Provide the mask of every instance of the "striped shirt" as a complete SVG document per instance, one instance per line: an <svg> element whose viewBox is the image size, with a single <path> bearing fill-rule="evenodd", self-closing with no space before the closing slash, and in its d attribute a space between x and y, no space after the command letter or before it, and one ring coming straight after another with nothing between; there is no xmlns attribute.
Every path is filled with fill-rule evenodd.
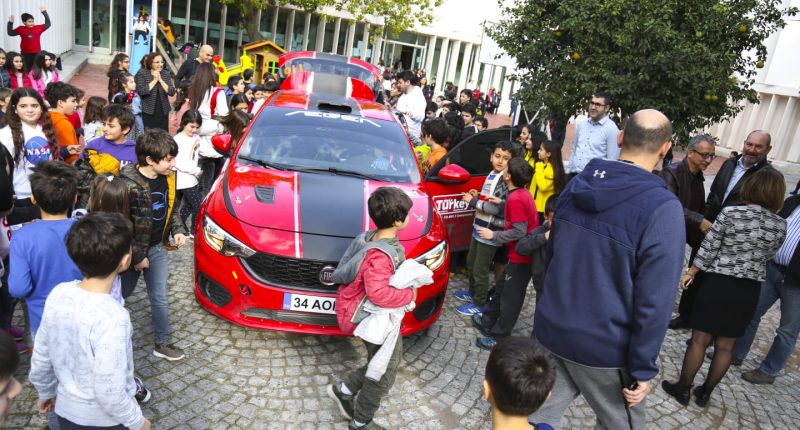
<svg viewBox="0 0 800 430"><path fill-rule="evenodd" d="M742 279L752 279L760 282L765 280L766 262L773 257L783 242L786 234L786 220L761 206L731 206L723 208L702 243L694 262L697 267L704 271L731 276Z"/></svg>
<svg viewBox="0 0 800 430"><path fill-rule="evenodd" d="M774 261L779 265L786 267L789 265L800 241L800 206L797 206L787 219L786 238L774 257Z"/></svg>

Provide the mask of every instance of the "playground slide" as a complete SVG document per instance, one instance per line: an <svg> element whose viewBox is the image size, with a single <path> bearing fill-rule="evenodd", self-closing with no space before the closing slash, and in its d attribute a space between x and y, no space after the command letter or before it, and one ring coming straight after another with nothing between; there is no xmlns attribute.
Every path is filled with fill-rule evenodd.
<svg viewBox="0 0 800 430"><path fill-rule="evenodd" d="M130 64L129 69L130 73L135 75L141 66L142 59L150 53L150 44L145 45L140 39L140 44L132 44L130 59Z"/></svg>
<svg viewBox="0 0 800 430"><path fill-rule="evenodd" d="M151 52L151 45L153 37L150 37L148 44L144 44L142 37L139 37L139 44L134 43L133 35L131 34L131 43L130 64L129 69L130 73L135 75L141 66L142 59ZM130 3L131 8L128 12L128 16L133 20L142 13L152 14L153 6L153 0L136 0ZM151 29L150 36L155 36L152 29L158 27L155 23L155 17L150 17L150 27ZM130 32L133 33L132 27Z"/></svg>

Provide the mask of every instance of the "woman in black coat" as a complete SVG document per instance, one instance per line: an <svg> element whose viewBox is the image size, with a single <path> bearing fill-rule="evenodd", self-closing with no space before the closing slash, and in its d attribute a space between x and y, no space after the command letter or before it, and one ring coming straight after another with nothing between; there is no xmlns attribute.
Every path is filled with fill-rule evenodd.
<svg viewBox="0 0 800 430"><path fill-rule="evenodd" d="M135 75L136 90L140 97L141 101L142 118L145 130L153 128L158 128L168 131L168 119L170 110L169 97L175 95L175 87L172 79L168 71L164 69L165 61L160 53L152 53L144 58L143 65Z"/></svg>

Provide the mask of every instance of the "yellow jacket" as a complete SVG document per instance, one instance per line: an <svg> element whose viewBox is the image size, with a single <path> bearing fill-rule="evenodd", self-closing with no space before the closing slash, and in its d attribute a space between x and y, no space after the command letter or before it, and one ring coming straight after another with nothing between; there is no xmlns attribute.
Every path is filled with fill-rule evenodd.
<svg viewBox="0 0 800 430"><path fill-rule="evenodd" d="M554 194L554 174L552 164L539 161L536 164L533 179L531 185L531 191L534 197L536 208L538 212L544 212L545 203L550 196Z"/></svg>

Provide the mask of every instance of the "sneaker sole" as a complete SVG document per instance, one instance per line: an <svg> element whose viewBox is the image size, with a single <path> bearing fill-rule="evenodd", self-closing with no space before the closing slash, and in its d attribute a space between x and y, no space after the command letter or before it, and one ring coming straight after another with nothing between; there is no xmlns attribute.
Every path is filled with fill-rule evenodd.
<svg viewBox="0 0 800 430"><path fill-rule="evenodd" d="M163 358L170 361L177 361L182 359L185 358L185 354L180 356L181 357L171 357L154 350L153 353L154 356L159 358Z"/></svg>
<svg viewBox="0 0 800 430"><path fill-rule="evenodd" d="M148 390L147 389L145 397L142 399L141 400L137 399L137 402L141 404L145 404L145 403L149 402L152 396L151 392Z"/></svg>
<svg viewBox="0 0 800 430"><path fill-rule="evenodd" d="M456 309L456 312L462 315L468 316L472 316L472 315L481 313L481 311L463 311Z"/></svg>
<svg viewBox="0 0 800 430"><path fill-rule="evenodd" d="M326 391L328 395L336 404L343 417L349 420L353 419L347 412L339 398L336 395L333 388L333 385L327 385Z"/></svg>
<svg viewBox="0 0 800 430"><path fill-rule="evenodd" d="M475 301L471 298L467 299L468 298L464 298L454 295L454 298L459 301L468 303L472 303Z"/></svg>

